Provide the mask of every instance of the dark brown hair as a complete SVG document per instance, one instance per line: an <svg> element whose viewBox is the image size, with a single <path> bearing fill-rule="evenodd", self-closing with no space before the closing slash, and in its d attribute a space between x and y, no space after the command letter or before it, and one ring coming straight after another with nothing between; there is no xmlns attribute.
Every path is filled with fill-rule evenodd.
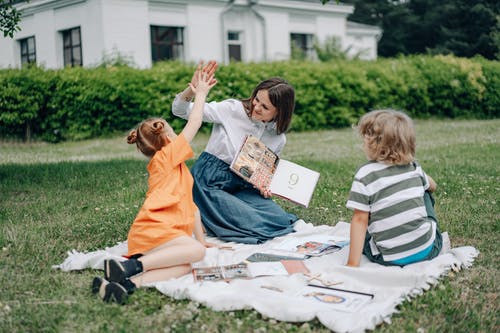
<svg viewBox="0 0 500 333"><path fill-rule="evenodd" d="M270 102L278 110L275 118L277 129L277 134L285 133L289 128L295 106L295 94L294 89L288 82L281 78L277 77L273 77L259 83L253 90L251 97L241 100L250 118L254 110L252 102L259 90L267 90L269 95Z"/></svg>

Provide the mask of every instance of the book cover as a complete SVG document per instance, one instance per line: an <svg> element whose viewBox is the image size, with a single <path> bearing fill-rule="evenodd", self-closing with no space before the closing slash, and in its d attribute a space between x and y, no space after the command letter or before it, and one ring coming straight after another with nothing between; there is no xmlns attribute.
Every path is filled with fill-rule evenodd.
<svg viewBox="0 0 500 333"><path fill-rule="evenodd" d="M246 263L244 262L236 264L220 266L202 267L193 268L192 271L193 277L196 282L209 281L218 281L223 280L227 281L238 278L250 279L262 276L266 276L287 275L297 273L307 273L309 272L305 265L300 261L293 261L284 260L277 262L254 262Z"/></svg>
<svg viewBox="0 0 500 333"><path fill-rule="evenodd" d="M319 179L319 173L290 161L279 158L276 154L257 138L253 136L246 136L246 137L239 151L236 155L230 166L232 171L253 185L260 190L268 188L273 194L291 201L307 208L315 188Z"/></svg>

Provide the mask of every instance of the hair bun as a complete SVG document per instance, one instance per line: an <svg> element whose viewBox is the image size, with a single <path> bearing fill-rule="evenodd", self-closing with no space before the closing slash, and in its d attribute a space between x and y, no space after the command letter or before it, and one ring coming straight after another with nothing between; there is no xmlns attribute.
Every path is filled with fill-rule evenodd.
<svg viewBox="0 0 500 333"><path fill-rule="evenodd" d="M128 144L132 144L136 143L137 137L137 132L136 130L132 130L127 137L127 142Z"/></svg>
<svg viewBox="0 0 500 333"><path fill-rule="evenodd" d="M153 131L155 134L159 134L163 132L164 131L165 123L163 121L159 120L160 121L155 121L152 125Z"/></svg>

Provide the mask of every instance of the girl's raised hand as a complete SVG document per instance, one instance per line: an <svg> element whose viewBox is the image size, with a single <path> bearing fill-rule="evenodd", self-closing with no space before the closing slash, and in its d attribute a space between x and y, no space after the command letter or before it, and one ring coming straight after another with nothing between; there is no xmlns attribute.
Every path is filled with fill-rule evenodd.
<svg viewBox="0 0 500 333"><path fill-rule="evenodd" d="M208 94L209 90L217 83L217 81L214 76L214 72L213 71L211 72L201 70L197 72L197 83L196 87L191 81L189 85L191 89L194 93L199 93L197 92Z"/></svg>
<svg viewBox="0 0 500 333"><path fill-rule="evenodd" d="M190 83L189 86L192 87L197 87L199 80L199 74L201 73L205 73L209 75L210 76L215 77L215 73L218 66L217 62L213 60L211 60L206 64L204 66L204 63L202 59L198 64L198 65L194 73Z"/></svg>

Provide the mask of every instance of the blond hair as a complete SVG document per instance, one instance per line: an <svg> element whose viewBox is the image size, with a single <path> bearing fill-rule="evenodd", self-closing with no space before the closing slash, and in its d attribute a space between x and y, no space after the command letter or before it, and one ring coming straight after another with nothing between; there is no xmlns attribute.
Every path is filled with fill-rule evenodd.
<svg viewBox="0 0 500 333"><path fill-rule="evenodd" d="M404 113L399 111L388 109L383 110L375 110L368 113L361 118L357 126L358 133L364 138L364 151L368 158L376 161L399 165L407 164L413 161L415 156L416 138L412 119Z"/></svg>
<svg viewBox="0 0 500 333"><path fill-rule="evenodd" d="M167 143L167 135L166 128L168 125L164 119L160 118L150 118L143 121L138 125L136 129L131 130L127 138L127 143L131 144L135 143L138 149L146 156L150 158Z"/></svg>

